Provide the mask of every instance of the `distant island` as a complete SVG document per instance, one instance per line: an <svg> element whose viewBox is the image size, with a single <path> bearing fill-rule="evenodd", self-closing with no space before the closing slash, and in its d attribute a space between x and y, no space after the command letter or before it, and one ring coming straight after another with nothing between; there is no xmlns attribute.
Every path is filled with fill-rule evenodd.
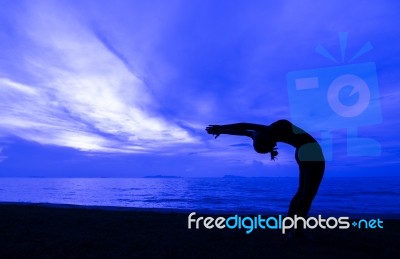
<svg viewBox="0 0 400 259"><path fill-rule="evenodd" d="M180 176L162 175L152 175L150 176L144 176L144 178L184 178Z"/></svg>
<svg viewBox="0 0 400 259"><path fill-rule="evenodd" d="M246 178L246 176L232 175L224 175L223 178Z"/></svg>

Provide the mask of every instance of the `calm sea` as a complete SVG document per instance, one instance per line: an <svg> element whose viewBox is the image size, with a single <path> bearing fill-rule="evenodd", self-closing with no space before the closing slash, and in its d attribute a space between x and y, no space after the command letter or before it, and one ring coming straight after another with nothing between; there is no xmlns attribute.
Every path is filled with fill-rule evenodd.
<svg viewBox="0 0 400 259"><path fill-rule="evenodd" d="M229 213L286 213L291 198L296 191L298 182L298 178L280 178L119 178L0 178L0 202L48 203L53 204L66 204L92 206L106 206L165 209L202 212ZM400 218L400 177L372 178L359 178L347 177L345 178L325 178L322 183L318 194L313 204L311 214L328 214L337 215L372 214Z"/></svg>

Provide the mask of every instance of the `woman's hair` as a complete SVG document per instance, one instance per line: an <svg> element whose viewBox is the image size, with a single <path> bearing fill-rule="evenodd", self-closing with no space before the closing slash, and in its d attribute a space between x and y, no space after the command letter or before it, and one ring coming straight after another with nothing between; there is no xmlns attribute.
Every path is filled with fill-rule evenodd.
<svg viewBox="0 0 400 259"><path fill-rule="evenodd" d="M276 147L272 147L274 148L270 151L270 154L271 160L275 160L277 155L278 155L278 152Z"/></svg>
<svg viewBox="0 0 400 259"><path fill-rule="evenodd" d="M253 138L253 146L256 152L264 154L269 153L270 153L271 159L271 160L275 160L278 153L276 146L276 142L264 134L257 133L259 134L255 134Z"/></svg>

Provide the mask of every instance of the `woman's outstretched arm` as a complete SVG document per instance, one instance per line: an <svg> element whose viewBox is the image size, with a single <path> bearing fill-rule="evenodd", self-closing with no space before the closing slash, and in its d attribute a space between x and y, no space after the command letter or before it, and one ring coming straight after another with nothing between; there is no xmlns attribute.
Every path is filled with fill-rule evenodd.
<svg viewBox="0 0 400 259"><path fill-rule="evenodd" d="M267 126L258 124L246 123L235 123L237 124L216 125L211 125L206 128L206 131L210 134L214 134L216 139L220 134L238 135L243 136L247 136L252 138L254 136L254 132L259 132L263 131L267 129Z"/></svg>

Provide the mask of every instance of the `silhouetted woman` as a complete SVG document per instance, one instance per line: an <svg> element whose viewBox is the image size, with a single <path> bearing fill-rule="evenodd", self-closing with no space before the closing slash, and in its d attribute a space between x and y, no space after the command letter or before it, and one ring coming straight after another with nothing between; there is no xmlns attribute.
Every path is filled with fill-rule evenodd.
<svg viewBox="0 0 400 259"><path fill-rule="evenodd" d="M299 166L300 175L299 176L299 186L297 192L291 201L288 213L288 216L292 217L296 216L306 217L310 209L313 200L317 193L321 181L323 177L325 166L325 162L321 147L315 139L309 134L286 120L279 120L269 125L263 125L247 123L242 123L223 125L211 125L205 129L210 134L214 134L216 139L220 134L238 135L241 136L247 136L253 139L253 146L256 152L264 154L269 153L273 161L278 153L276 150L276 142L283 142L296 147L295 158Z"/></svg>

